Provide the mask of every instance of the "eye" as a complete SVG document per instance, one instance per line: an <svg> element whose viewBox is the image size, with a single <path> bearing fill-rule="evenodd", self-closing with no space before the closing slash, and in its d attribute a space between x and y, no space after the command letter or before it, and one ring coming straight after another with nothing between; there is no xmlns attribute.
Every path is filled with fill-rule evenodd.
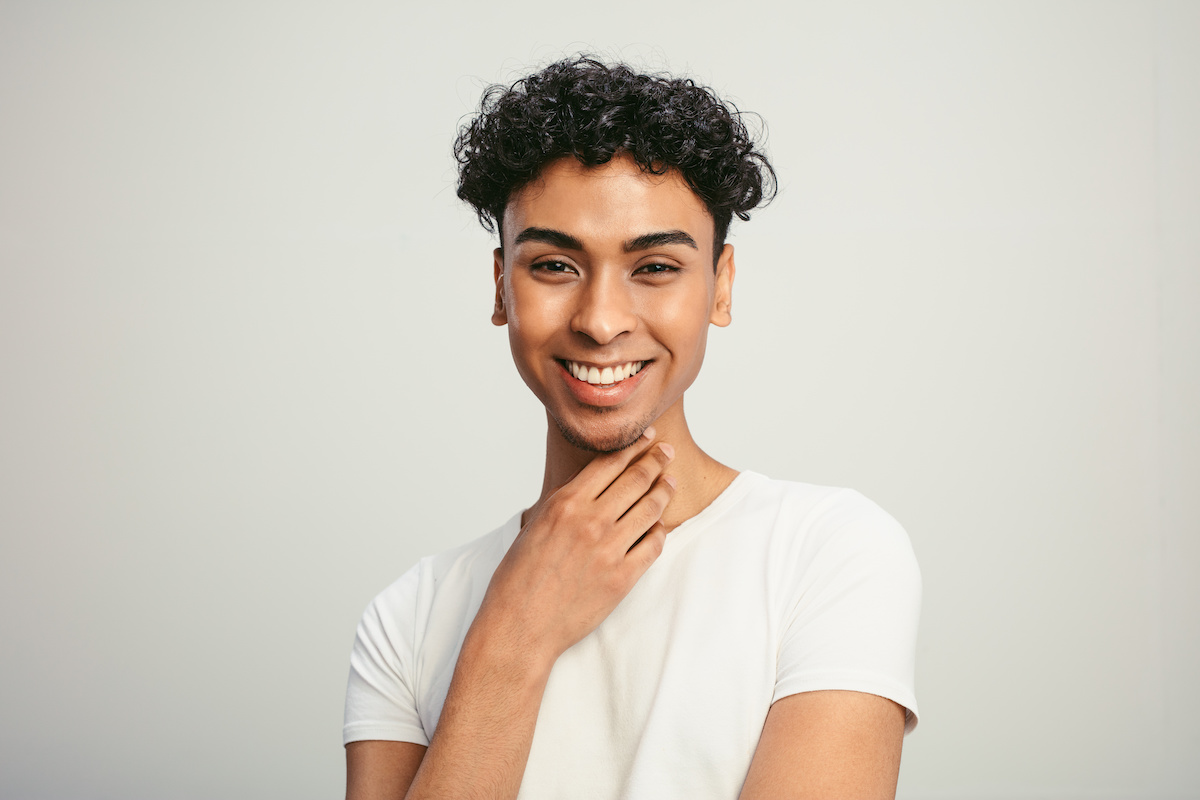
<svg viewBox="0 0 1200 800"><path fill-rule="evenodd" d="M637 269L634 274L656 275L664 275L679 272L679 268L671 265L656 263L652 263L641 266Z"/></svg>
<svg viewBox="0 0 1200 800"><path fill-rule="evenodd" d="M538 273L538 271L551 274L569 274L574 272L574 268L565 262L553 260L535 262L531 265L530 269Z"/></svg>

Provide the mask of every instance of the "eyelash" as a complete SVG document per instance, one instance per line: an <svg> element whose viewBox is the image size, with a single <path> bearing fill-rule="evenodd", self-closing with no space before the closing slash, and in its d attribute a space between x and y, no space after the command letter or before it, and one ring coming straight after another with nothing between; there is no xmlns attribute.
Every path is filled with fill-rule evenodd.
<svg viewBox="0 0 1200 800"><path fill-rule="evenodd" d="M660 275L680 272L679 267L666 264L656 263L642 265L633 274ZM539 271L543 271L553 274L566 274L567 270L574 269L570 265L560 261L545 261L532 264L531 269ZM559 267L564 269L551 269L551 267Z"/></svg>
<svg viewBox="0 0 1200 800"><path fill-rule="evenodd" d="M651 263L638 268L637 272L641 272L644 274L654 275L675 273L680 271L678 267L666 264L655 263Z"/></svg>
<svg viewBox="0 0 1200 800"><path fill-rule="evenodd" d="M565 274L566 269L548 269L551 267L563 267L567 269L572 269L569 265L564 262L551 260L549 261L537 262L531 265L531 269L538 271L543 271L558 274Z"/></svg>

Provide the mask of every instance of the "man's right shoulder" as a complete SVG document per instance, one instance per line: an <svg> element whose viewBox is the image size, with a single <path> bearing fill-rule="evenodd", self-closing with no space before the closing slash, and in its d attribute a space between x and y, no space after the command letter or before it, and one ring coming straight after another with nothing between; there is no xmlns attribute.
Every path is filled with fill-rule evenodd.
<svg viewBox="0 0 1200 800"><path fill-rule="evenodd" d="M519 531L520 517L520 512L495 529L475 539L433 555L423 557L375 597L371 606L386 609L404 608L415 610L433 603L439 596L456 595L461 597L475 595L487 587L493 573Z"/></svg>

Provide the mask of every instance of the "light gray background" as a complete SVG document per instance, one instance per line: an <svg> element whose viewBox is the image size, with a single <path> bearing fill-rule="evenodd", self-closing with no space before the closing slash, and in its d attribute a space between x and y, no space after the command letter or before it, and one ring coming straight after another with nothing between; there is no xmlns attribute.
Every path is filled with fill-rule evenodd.
<svg viewBox="0 0 1200 800"><path fill-rule="evenodd" d="M739 266L732 328L713 332L707 367L688 398L695 436L720 460L777 477L857 487L889 509L909 530L926 577L917 685L924 722L906 745L901 798L1200 798L1200 580L1200 6L1196 3L550 3L303 3L1 2L0 6L0 796L7 798L321 798L342 792L341 706L349 647L361 608L420 556L483 534L535 497L540 480L542 413L511 368L504 332L489 325L492 243L454 196L450 140L484 85L579 48L696 75L767 121L782 188L776 203L733 231Z"/></svg>

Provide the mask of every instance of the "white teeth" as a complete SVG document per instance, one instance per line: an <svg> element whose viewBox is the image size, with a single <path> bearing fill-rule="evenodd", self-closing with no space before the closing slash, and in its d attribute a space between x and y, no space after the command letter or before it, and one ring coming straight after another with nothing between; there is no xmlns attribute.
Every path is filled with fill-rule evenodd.
<svg viewBox="0 0 1200 800"><path fill-rule="evenodd" d="M630 362L614 367L606 367L601 369L567 361L566 365L568 370L576 379L595 385L612 385L627 379L639 373L645 362Z"/></svg>

